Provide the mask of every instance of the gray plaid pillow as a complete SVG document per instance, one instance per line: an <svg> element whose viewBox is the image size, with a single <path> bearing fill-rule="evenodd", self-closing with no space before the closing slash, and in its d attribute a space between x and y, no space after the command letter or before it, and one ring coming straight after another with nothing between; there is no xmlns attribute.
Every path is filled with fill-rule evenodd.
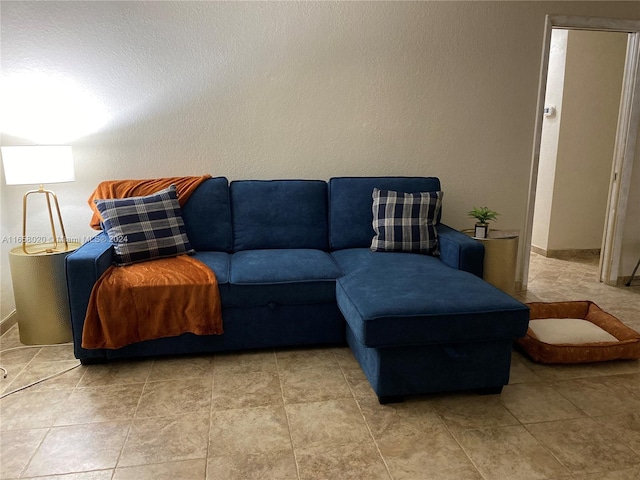
<svg viewBox="0 0 640 480"><path fill-rule="evenodd" d="M103 218L104 227L114 247L116 265L121 266L153 259L194 253L187 237L177 197L175 185L148 196L119 199L103 199L94 201Z"/></svg>
<svg viewBox="0 0 640 480"><path fill-rule="evenodd" d="M436 226L435 226L441 206L443 191L433 192L405 193L374 188L373 195L373 228L375 232L371 246L371 251L395 251L421 253L437 256L439 253Z"/></svg>

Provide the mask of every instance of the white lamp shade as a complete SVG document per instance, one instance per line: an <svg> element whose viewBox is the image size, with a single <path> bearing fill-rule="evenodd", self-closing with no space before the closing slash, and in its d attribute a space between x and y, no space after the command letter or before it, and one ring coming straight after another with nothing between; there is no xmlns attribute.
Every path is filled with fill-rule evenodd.
<svg viewBox="0 0 640 480"><path fill-rule="evenodd" d="M11 185L57 183L75 181L74 166L71 146L1 146L2 157L6 184Z"/></svg>

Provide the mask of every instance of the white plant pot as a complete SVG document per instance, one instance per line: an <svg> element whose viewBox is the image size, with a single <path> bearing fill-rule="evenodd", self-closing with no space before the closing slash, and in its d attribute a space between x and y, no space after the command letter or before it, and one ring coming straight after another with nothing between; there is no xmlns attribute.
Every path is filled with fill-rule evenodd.
<svg viewBox="0 0 640 480"><path fill-rule="evenodd" d="M488 238L489 234L489 224L477 223L475 225L474 236L475 238L479 238L483 239Z"/></svg>

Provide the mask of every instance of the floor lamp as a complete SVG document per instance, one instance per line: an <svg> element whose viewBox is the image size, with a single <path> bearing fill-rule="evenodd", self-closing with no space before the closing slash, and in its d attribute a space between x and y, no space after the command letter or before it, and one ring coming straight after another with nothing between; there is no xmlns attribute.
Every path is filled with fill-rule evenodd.
<svg viewBox="0 0 640 480"><path fill-rule="evenodd" d="M6 185L22 185L39 184L39 189L25 192L23 199L23 219L22 248L25 254L53 253L68 250L68 243L56 194L52 191L44 189L44 184L74 181L74 166L71 146L4 146L0 148L4 167ZM52 242L36 242L32 245L28 245L27 226L27 211L28 197L35 194L45 194L52 236ZM52 206L53 202L61 231L61 237L57 236Z"/></svg>

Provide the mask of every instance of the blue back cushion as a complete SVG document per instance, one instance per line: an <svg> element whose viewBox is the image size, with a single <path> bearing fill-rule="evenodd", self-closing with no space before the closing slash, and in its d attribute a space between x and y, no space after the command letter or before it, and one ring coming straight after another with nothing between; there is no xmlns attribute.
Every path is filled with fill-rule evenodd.
<svg viewBox="0 0 640 480"><path fill-rule="evenodd" d="M329 218L330 246L331 250L336 250L348 248L369 248L375 234L372 224L373 218L372 207L373 201L372 197L373 189L390 190L407 193L432 192L441 190L439 179L434 177L337 177L329 180Z"/></svg>
<svg viewBox="0 0 640 480"><path fill-rule="evenodd" d="M328 250L327 197L327 185L325 181L311 180L275 180L269 181L248 180L231 182L230 189L233 221L234 241L234 251L253 249L289 248L303 248Z"/></svg>
<svg viewBox="0 0 640 480"><path fill-rule="evenodd" d="M229 190L228 180L222 176L204 181L192 194L182 208L182 214L188 238L194 250L231 252L233 245Z"/></svg>

